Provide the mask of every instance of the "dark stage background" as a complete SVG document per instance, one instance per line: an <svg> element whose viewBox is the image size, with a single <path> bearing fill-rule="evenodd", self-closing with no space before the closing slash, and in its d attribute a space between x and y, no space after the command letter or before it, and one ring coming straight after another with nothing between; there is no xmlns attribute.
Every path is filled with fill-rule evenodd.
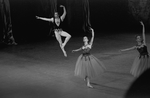
<svg viewBox="0 0 150 98"><path fill-rule="evenodd" d="M43 39L47 38L49 34L52 24L49 24L51 23L40 20L35 19L36 14L37 16L48 17L52 16L50 13L48 0L10 0L10 4L13 30L14 38L15 38L17 42L27 41ZM104 35L118 33L122 33L127 32L125 33L137 32L141 32L141 25L135 20L131 14L129 14L128 4L128 0L89 0L90 8L90 18L92 27L96 30L96 35ZM57 0L59 6L61 4L65 6L67 11L67 15L64 22L63 21L64 27L65 28L62 28L73 36L83 36L84 34L82 29L83 21L83 11L82 0ZM58 7L58 11L62 14L62 9Z"/></svg>

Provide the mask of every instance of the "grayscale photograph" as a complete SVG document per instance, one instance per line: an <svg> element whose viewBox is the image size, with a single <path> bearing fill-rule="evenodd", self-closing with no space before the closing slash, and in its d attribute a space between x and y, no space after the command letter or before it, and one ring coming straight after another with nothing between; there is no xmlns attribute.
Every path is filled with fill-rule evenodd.
<svg viewBox="0 0 150 98"><path fill-rule="evenodd" d="M150 98L150 43L150 0L0 0L0 98Z"/></svg>

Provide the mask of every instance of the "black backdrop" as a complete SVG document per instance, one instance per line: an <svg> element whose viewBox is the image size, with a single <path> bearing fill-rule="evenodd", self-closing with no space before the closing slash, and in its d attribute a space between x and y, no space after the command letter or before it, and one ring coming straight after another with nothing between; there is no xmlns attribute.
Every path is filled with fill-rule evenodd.
<svg viewBox="0 0 150 98"><path fill-rule="evenodd" d="M15 39L19 41L24 40L42 39L48 36L51 26L51 24L47 22L41 20L37 20L35 17L36 15L44 17L51 17L52 15L53 14L49 11L51 10L49 6L50 5L49 0L10 0L10 7L12 20L13 32ZM134 31L140 32L141 28L140 29L140 25L129 13L128 8L128 4L127 0L89 0L90 8L90 18L92 27L94 28L97 34L110 34L126 32ZM62 4L66 6L67 11L67 15L63 24L64 24L64 28L63 29L71 34L71 35L76 36L82 36L83 32L82 28L83 22L83 9L82 0L57 0L58 5ZM58 10L62 15L62 10L58 6Z"/></svg>

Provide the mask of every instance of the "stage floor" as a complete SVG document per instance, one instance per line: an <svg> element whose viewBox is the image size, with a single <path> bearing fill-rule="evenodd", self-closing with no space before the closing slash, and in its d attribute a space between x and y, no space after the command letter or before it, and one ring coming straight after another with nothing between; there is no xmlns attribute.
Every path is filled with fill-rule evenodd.
<svg viewBox="0 0 150 98"><path fill-rule="evenodd" d="M71 53L71 50L79 48L83 45L82 38L73 38L67 43L66 50L68 54L67 58L64 57L62 52L59 47L57 40L49 40L35 43L25 44L15 46L11 46L0 49L0 98L123 98L125 93L131 84L135 79L130 73L130 69L134 59L137 55L137 51L132 51L120 53L119 50L126 48L131 47L136 44L134 39L134 35L130 34L122 34L118 35L114 35L108 36L96 37L94 41L93 48L91 51L92 54L104 63L107 69L105 73L101 74L98 78L91 80L92 84L95 87L92 89L87 87L83 79L74 76L74 70L76 61L81 52ZM150 45L150 40L147 40L148 48ZM148 34L147 39L150 39L150 37Z"/></svg>

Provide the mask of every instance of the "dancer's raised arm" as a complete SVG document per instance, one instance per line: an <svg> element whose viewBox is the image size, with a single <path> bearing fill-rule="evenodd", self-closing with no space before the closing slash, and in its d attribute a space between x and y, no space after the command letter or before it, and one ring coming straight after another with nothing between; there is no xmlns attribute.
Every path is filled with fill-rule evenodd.
<svg viewBox="0 0 150 98"><path fill-rule="evenodd" d="M92 35L92 36L91 40L89 44L92 46L93 45L94 37L94 30L91 28L90 28L92 32L91 31Z"/></svg>
<svg viewBox="0 0 150 98"><path fill-rule="evenodd" d="M146 41L145 32L145 27L142 21L140 21L140 22L142 26L142 34L143 40L143 44L146 45Z"/></svg>
<svg viewBox="0 0 150 98"><path fill-rule="evenodd" d="M63 8L63 15L60 17L62 21L63 21L66 15L66 11L65 6L61 5L59 6Z"/></svg>
<svg viewBox="0 0 150 98"><path fill-rule="evenodd" d="M46 21L53 22L53 18L45 18L37 16L35 17L38 19L40 19Z"/></svg>

